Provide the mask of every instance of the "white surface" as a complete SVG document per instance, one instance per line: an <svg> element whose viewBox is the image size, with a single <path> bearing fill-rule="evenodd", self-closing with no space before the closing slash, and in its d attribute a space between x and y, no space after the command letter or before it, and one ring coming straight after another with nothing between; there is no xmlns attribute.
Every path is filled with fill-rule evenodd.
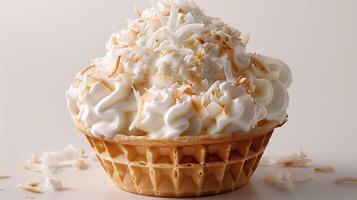
<svg viewBox="0 0 357 200"><path fill-rule="evenodd" d="M208 14L219 17L239 28L242 32L251 35L250 50L279 57L290 65L293 71L294 81L290 90L291 104L289 111L289 122L273 136L266 154L273 155L289 154L299 149L306 151L317 164L333 165L338 173L317 175L314 181L296 185L291 193L277 190L264 184L260 179L271 169L259 168L252 181L242 190L206 199L357 199L357 185L333 185L333 178L347 175L357 176L357 152L355 124L357 109L357 101L355 76L357 72L356 60L357 54L357 15L355 11L357 2L352 0L336 1L310 0L288 1L281 0L263 1L234 1L198 0ZM78 70L89 64L89 59L104 55L105 42L110 37L110 25L123 26L126 18L133 16L132 7L136 4L140 10L148 5L148 1L141 0L129 1L116 0L106 1L56 1L38 0L34 1L18 0L0 0L0 169L6 170L11 177L10 179L0 179L0 200L24 199L25 192L14 187L19 183L33 179L43 180L42 176L24 171L22 166L32 153L62 148L70 143L80 147L88 147L85 140L75 130L65 109L64 92ZM35 195L37 199L64 199L68 200L85 199L153 199L130 194L116 189L100 168L98 163L91 163L89 170L78 172L68 168L61 175L69 189L59 192L49 192L39 195Z"/></svg>

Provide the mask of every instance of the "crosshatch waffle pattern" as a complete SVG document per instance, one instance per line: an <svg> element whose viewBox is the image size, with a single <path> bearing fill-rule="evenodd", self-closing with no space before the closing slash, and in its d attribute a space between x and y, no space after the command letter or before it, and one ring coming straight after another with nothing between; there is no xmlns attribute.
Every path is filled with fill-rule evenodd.
<svg viewBox="0 0 357 200"><path fill-rule="evenodd" d="M168 197L188 197L209 195L232 191L245 185L253 174L257 167L276 125L270 128L262 129L260 133L248 134L240 137L239 134L228 138L207 139L198 142L197 140L173 141L169 143L151 142L148 140L143 142L105 139L96 137L90 134L85 134L91 146L96 152L98 159L108 175L119 188L130 192L144 195ZM78 129L85 132L82 128Z"/></svg>

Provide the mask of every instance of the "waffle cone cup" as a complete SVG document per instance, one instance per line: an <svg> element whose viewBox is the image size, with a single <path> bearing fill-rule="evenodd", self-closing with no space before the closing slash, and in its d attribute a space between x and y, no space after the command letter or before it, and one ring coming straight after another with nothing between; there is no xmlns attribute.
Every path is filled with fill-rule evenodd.
<svg viewBox="0 0 357 200"><path fill-rule="evenodd" d="M114 138L100 138L93 135L85 128L81 122L75 121L76 126L85 136L96 153L101 164L116 186L126 191L143 195L166 197L186 197L203 196L217 194L235 190L247 184L257 167L272 134L274 129L282 125L276 122L268 122L262 123L248 133L238 132L234 134L218 134L214 137L205 135L199 136L182 136L175 139L150 139L144 136L131 136L119 135Z"/></svg>

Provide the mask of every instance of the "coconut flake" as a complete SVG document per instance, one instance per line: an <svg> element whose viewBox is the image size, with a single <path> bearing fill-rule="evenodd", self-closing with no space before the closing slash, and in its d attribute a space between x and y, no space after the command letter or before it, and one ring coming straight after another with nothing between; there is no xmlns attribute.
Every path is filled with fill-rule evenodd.
<svg viewBox="0 0 357 200"><path fill-rule="evenodd" d="M223 66L224 72L224 73L226 77L227 82L231 84L235 84L236 80L234 76L233 75L231 65L230 63L226 61Z"/></svg>
<svg viewBox="0 0 357 200"><path fill-rule="evenodd" d="M343 177L335 179L335 183L338 184L357 184L357 179L356 177L352 177L348 176L347 177Z"/></svg>
<svg viewBox="0 0 357 200"><path fill-rule="evenodd" d="M175 35L179 38L181 38L185 33L190 32L196 32L201 30L204 26L204 24L199 23L196 23L192 24L187 24L181 27L176 31Z"/></svg>
<svg viewBox="0 0 357 200"><path fill-rule="evenodd" d="M284 167L307 167L307 164L312 161L306 157L308 156L304 153L305 152L299 151L297 153L287 156L285 156L278 158L275 164Z"/></svg>
<svg viewBox="0 0 357 200"><path fill-rule="evenodd" d="M242 38L242 42L245 46L246 45L250 42L250 35L244 35Z"/></svg>
<svg viewBox="0 0 357 200"><path fill-rule="evenodd" d="M87 168L87 165L85 161L81 159L76 159L74 160L73 161L72 166L79 170L82 170Z"/></svg>
<svg viewBox="0 0 357 200"><path fill-rule="evenodd" d="M45 183L47 187L56 190L54 191L58 191L63 190L64 186L62 185L64 185L62 180L54 177L45 177Z"/></svg>
<svg viewBox="0 0 357 200"><path fill-rule="evenodd" d="M159 19L162 25L166 24L166 19L162 14L159 7L158 8L158 4L155 3L153 9L154 7L154 9L156 15Z"/></svg>
<svg viewBox="0 0 357 200"><path fill-rule="evenodd" d="M272 185L278 188L286 190L290 190L294 187L293 186L292 182L290 178L290 173L288 172L276 172L274 173L273 173L264 177L264 182L270 185Z"/></svg>
<svg viewBox="0 0 357 200"><path fill-rule="evenodd" d="M25 184L20 184L18 185L17 186L17 187L26 191L34 193L43 193L43 192L39 187L35 186L33 186Z"/></svg>
<svg viewBox="0 0 357 200"><path fill-rule="evenodd" d="M314 168L315 173L316 172L323 173L334 173L336 170L331 166L318 166Z"/></svg>
<svg viewBox="0 0 357 200"><path fill-rule="evenodd" d="M220 83L220 81L215 81L209 88L206 92L205 94L208 95L210 95L213 91L216 87L217 88Z"/></svg>
<svg viewBox="0 0 357 200"><path fill-rule="evenodd" d="M174 33L167 28L165 26L162 30L163 32L166 36L172 43L173 44L176 46L180 46L182 43L179 39L175 34L172 34Z"/></svg>
<svg viewBox="0 0 357 200"><path fill-rule="evenodd" d="M177 10L173 5L170 10L170 15L167 27L169 27L167 28L173 32L175 32L177 27L178 21L178 12Z"/></svg>
<svg viewBox="0 0 357 200"><path fill-rule="evenodd" d="M6 173L2 171L0 171L0 179L6 179L11 177L7 175L6 174Z"/></svg>
<svg viewBox="0 0 357 200"><path fill-rule="evenodd" d="M39 182L37 181L32 180L34 181L30 181L26 183L25 184L25 185L34 186L38 186L39 184Z"/></svg>
<svg viewBox="0 0 357 200"><path fill-rule="evenodd" d="M51 171L55 169L64 165L68 165L70 163L74 161L72 160L79 159L80 157L80 151L71 145L68 145L64 150L48 152L44 152L41 157L43 169Z"/></svg>
<svg viewBox="0 0 357 200"><path fill-rule="evenodd" d="M40 163L40 156L36 154L31 154L31 163Z"/></svg>
<svg viewBox="0 0 357 200"><path fill-rule="evenodd" d="M133 93L137 103L137 110L136 115L134 119L130 125L129 127L129 131L132 131L136 126L140 119L143 109L143 101L141 95L138 91L137 92L133 86Z"/></svg>

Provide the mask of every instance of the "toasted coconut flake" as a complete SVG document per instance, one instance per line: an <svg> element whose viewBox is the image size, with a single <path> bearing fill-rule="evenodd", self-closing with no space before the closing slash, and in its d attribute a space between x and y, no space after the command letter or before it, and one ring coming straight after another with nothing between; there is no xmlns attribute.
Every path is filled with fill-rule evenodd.
<svg viewBox="0 0 357 200"><path fill-rule="evenodd" d="M79 170L83 170L87 168L87 165L85 161L81 159L75 159L72 164L72 166Z"/></svg>
<svg viewBox="0 0 357 200"><path fill-rule="evenodd" d="M129 127L129 131L132 131L136 126L140 119L141 115L143 111L143 101L140 93L132 86L133 90L133 93L137 103L137 110L136 115L133 121L130 125Z"/></svg>
<svg viewBox="0 0 357 200"><path fill-rule="evenodd" d="M177 33L175 33L178 38L182 37L185 33L190 32L196 32L202 30L202 29L204 26L204 24L196 23L194 24L188 24L181 27L175 32Z"/></svg>
<svg viewBox="0 0 357 200"><path fill-rule="evenodd" d="M139 10L135 5L133 8L134 14L138 17L142 16L141 15L141 12Z"/></svg>
<svg viewBox="0 0 357 200"><path fill-rule="evenodd" d="M25 185L32 186L38 186L39 184L39 182L37 181L32 180L34 181L30 181L26 183L25 184Z"/></svg>
<svg viewBox="0 0 357 200"><path fill-rule="evenodd" d="M246 45L250 42L250 35L244 35L242 38L242 42L245 46Z"/></svg>
<svg viewBox="0 0 357 200"><path fill-rule="evenodd" d="M278 172L267 175L263 178L265 179L263 179L266 184L272 185L278 188L286 190L291 190L293 187L292 181L290 179L290 173L286 172Z"/></svg>
<svg viewBox="0 0 357 200"><path fill-rule="evenodd" d="M206 92L206 95L209 95L219 86L220 82L221 81L215 81L209 88Z"/></svg>
<svg viewBox="0 0 357 200"><path fill-rule="evenodd" d="M5 172L0 170L0 179L3 179L10 178L8 175L7 176Z"/></svg>
<svg viewBox="0 0 357 200"><path fill-rule="evenodd" d="M294 154L289 156L285 156L278 159L275 164L284 167L307 167L307 164L312 161L306 157L308 156L304 153L305 152L299 151L298 152Z"/></svg>
<svg viewBox="0 0 357 200"><path fill-rule="evenodd" d="M232 68L230 64L228 63L227 63L223 66L224 72L224 73L226 77L227 82L231 84L235 84L235 80L236 81L234 77L232 72Z"/></svg>
<svg viewBox="0 0 357 200"><path fill-rule="evenodd" d="M335 183L338 184L357 184L357 179L356 177L352 177L348 176L347 177L343 177L335 179Z"/></svg>
<svg viewBox="0 0 357 200"><path fill-rule="evenodd" d="M97 66L94 65L92 65L88 67L83 70L82 70L80 74L83 75L87 72L91 70L93 68Z"/></svg>
<svg viewBox="0 0 357 200"><path fill-rule="evenodd" d="M43 193L43 192L40 188L36 186L32 186L24 184L20 184L18 185L17 186L17 187L26 191L34 193Z"/></svg>
<svg viewBox="0 0 357 200"><path fill-rule="evenodd" d="M34 163L40 163L40 156L36 154L32 154L31 157L31 162Z"/></svg>
<svg viewBox="0 0 357 200"><path fill-rule="evenodd" d="M45 183L47 187L54 189L56 191L58 191L63 190L64 186L62 185L64 185L62 180L52 177L46 177L45 179Z"/></svg>
<svg viewBox="0 0 357 200"><path fill-rule="evenodd" d="M317 166L319 167L315 167L314 170L315 172L324 173L333 173L337 171L331 166Z"/></svg>
<svg viewBox="0 0 357 200"><path fill-rule="evenodd" d="M173 76L169 76L160 74L156 74L153 78L153 82L156 86L163 87L167 87L173 83L174 82L174 78Z"/></svg>
<svg viewBox="0 0 357 200"><path fill-rule="evenodd" d="M114 67L110 74L107 76L110 78L114 76L120 69L122 65L121 66L120 59L121 58L119 55L117 59Z"/></svg>
<svg viewBox="0 0 357 200"><path fill-rule="evenodd" d="M114 91L115 90L113 85L108 82L109 81L104 80L100 80L100 83L104 85L106 87L111 91Z"/></svg>
<svg viewBox="0 0 357 200"><path fill-rule="evenodd" d="M269 73L269 69L266 65L265 63L260 60L255 56L251 56L251 61L254 65L257 68L264 73Z"/></svg>

